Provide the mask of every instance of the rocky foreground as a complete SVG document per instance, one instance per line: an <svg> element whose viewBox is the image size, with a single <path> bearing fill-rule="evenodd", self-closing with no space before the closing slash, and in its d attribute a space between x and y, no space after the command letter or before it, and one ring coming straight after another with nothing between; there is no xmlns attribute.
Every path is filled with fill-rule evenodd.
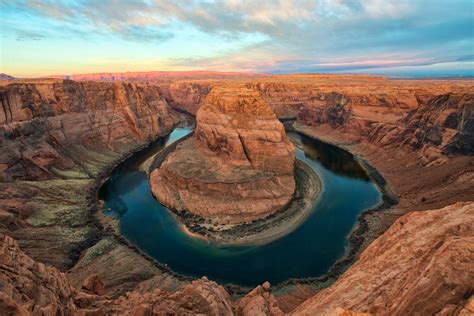
<svg viewBox="0 0 474 316"><path fill-rule="evenodd" d="M357 313L380 315L408 315L412 314L429 315L469 315L474 313L474 301L472 297L474 260L474 203L459 203L439 210L411 213L398 219L386 233L374 241L361 255L357 263L348 270L335 284L319 293L298 307L290 314L297 315L353 315ZM233 301L224 288L205 278L193 281L174 292L164 291L158 288L150 290L140 284L136 289L114 299L107 295L102 281L96 274L88 276L79 288L72 286L64 274L52 267L36 262L25 254L11 237L0 235L0 280L2 287L0 294L0 310L11 315L27 315L31 313L41 315L170 315L194 314L217 315L284 315L276 299L269 291L270 287L268 283L259 286L237 301Z"/></svg>
<svg viewBox="0 0 474 316"><path fill-rule="evenodd" d="M105 313L147 315L155 313L277 315L281 313L350 315L349 311L377 314L474 314L472 294L474 286L473 266L474 126L474 83L469 80L393 80L363 76L295 75L234 79L230 81L192 80L169 82L81 82L57 80L0 81L0 229L1 237L0 272L0 310L8 314L69 314L100 315ZM339 280L317 293L309 284L277 289L266 284L240 299L231 299L223 287L205 279L191 281L164 270L120 238L102 217L96 197L98 185L115 164L158 137L167 134L181 117L174 110L196 113L205 97L219 85L258 90L280 119L297 119L293 127L304 133L345 147L378 169L387 181L387 187L401 199L397 206L364 215L357 228L358 260L343 274L330 276Z"/></svg>
<svg viewBox="0 0 474 316"><path fill-rule="evenodd" d="M293 145L286 136L284 128L271 109L261 97L259 92L248 89L234 89L230 87L216 87L205 99L197 113L195 135L181 143L177 147L158 168L150 173L150 182L153 193L159 201L178 212L186 211L220 224L238 224L264 218L281 210L291 201L295 190L294 167L295 153Z"/></svg>

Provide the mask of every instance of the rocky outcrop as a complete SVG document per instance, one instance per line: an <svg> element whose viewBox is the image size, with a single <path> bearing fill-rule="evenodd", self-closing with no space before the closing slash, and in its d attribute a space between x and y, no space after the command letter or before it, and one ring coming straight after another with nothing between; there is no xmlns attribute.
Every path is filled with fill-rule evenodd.
<svg viewBox="0 0 474 316"><path fill-rule="evenodd" d="M214 88L201 106L197 114L197 124L194 137L183 142L167 158L159 168L151 172L150 179L153 194L164 204L178 211L188 211L199 216L211 219L216 222L232 224L246 222L265 217L283 208L291 199L295 189L294 170L294 148L287 138L283 126L276 118L274 113L257 92L250 89Z"/></svg>
<svg viewBox="0 0 474 316"><path fill-rule="evenodd" d="M472 92L472 81L438 80L391 80L380 77L349 75L287 75L243 80L233 82L234 87L244 87L258 91L280 119L296 119L301 124L314 127L327 126L346 136L351 141L358 142L367 140L380 147L396 144L417 152L425 165L447 163L446 155L473 155L472 132L472 103L474 99ZM173 95L177 102L173 103L175 107L193 113L197 111L200 101L207 91L195 88L204 84L204 82L179 82L180 88L174 90ZM222 82L206 81L207 88L223 86Z"/></svg>
<svg viewBox="0 0 474 316"><path fill-rule="evenodd" d="M270 292L270 282L266 282L256 287L236 303L236 315L262 315L283 316L284 314L279 307L277 302L273 295Z"/></svg>
<svg viewBox="0 0 474 316"><path fill-rule="evenodd" d="M474 237L474 203L460 203L438 210L410 213L402 217L383 235L376 240L363 252L358 261L331 286L321 291L294 310L292 315L378 315L437 314L468 315L474 311L472 302ZM219 315L284 315L270 291L270 284L266 282L234 302L224 288L204 277L170 292L159 289L140 286L124 295L114 299L101 293L101 280L93 274L84 280L83 290L74 288L63 273L52 267L36 262L25 254L11 237L0 235L0 306L3 311L18 315L40 314L44 315L97 313L109 315L192 314Z"/></svg>
<svg viewBox="0 0 474 316"><path fill-rule="evenodd" d="M424 165L446 163L446 156L459 155L474 155L474 94L467 93L457 94L450 93L431 97L426 102L420 98L418 107L410 111L402 118L392 124L377 123L371 122L364 125L361 130L361 134L366 134L369 141L381 146L388 145L399 145L407 147L419 153Z"/></svg>
<svg viewBox="0 0 474 316"><path fill-rule="evenodd" d="M315 76L285 76L278 78L267 78L246 85L262 92L263 96L281 118L290 117L297 118L298 123L313 127L328 126L333 129L337 129L339 134L345 134L348 140L354 142L368 141L378 146L397 145L404 146L418 153L424 165L447 163L446 155L474 155L473 146L472 106L474 99L472 92L472 82L445 81L388 80L383 78L358 76L313 75Z"/></svg>
<svg viewBox="0 0 474 316"><path fill-rule="evenodd" d="M195 281L171 293L158 289L145 293L133 291L114 300L104 295L102 281L95 275L88 276L81 290L75 289L69 282L65 275L54 268L35 261L20 250L16 241L8 236L0 235L0 281L2 285L0 289L0 306L2 314L8 311L12 315L114 315L185 314L226 315L233 315L232 302L229 295L223 287L205 278Z"/></svg>
<svg viewBox="0 0 474 316"><path fill-rule="evenodd" d="M161 85L160 87L169 105L178 110L194 115L196 115L198 109L200 105L212 88L212 84L208 82L195 82L179 81L166 85Z"/></svg>
<svg viewBox="0 0 474 316"><path fill-rule="evenodd" d="M9 309L18 311L17 313L26 315L26 312L50 315L61 314L73 314L77 309L74 300L75 290L69 283L66 277L56 269L35 261L26 255L20 250L16 241L10 237L0 235L0 279L2 286L0 289L0 306L9 306Z"/></svg>
<svg viewBox="0 0 474 316"><path fill-rule="evenodd" d="M298 121L306 123L307 125L314 126L325 124L335 128L345 125L348 121L351 114L350 103L351 99L344 95L336 92L332 92L327 94L321 93L318 95L311 98L311 103L301 108L298 112Z"/></svg>
<svg viewBox="0 0 474 316"><path fill-rule="evenodd" d="M460 203L438 210L410 213L398 219L387 232L370 244L363 252L357 262L330 287L323 290L297 308L292 315L324 315L339 307L356 312L363 312L372 314L409 315L415 314L432 315L447 309L455 314L460 311L472 294L474 283L474 211L474 203Z"/></svg>

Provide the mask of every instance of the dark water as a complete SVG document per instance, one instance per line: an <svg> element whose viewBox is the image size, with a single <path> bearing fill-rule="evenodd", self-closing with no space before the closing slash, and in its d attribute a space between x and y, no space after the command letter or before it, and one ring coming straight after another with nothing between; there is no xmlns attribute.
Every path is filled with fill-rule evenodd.
<svg viewBox="0 0 474 316"><path fill-rule="evenodd" d="M178 273L199 277L204 275L219 282L253 286L267 280L276 283L292 278L313 277L323 275L342 256L347 245L347 237L361 212L380 202L381 195L359 164L354 160L351 154L336 147L317 141L296 133L288 133L297 145L297 158L307 163L318 173L323 184L323 189L309 216L297 229L277 240L260 246L223 247L190 237L181 232L176 221L169 211L158 203L151 194L146 174L139 170L139 165L147 158L161 148L190 133L191 129L176 128L169 137L156 143L149 148L133 156L115 169L109 181L105 183L100 192L101 197L106 203L106 214L120 217L120 227L122 235L145 252Z"/></svg>

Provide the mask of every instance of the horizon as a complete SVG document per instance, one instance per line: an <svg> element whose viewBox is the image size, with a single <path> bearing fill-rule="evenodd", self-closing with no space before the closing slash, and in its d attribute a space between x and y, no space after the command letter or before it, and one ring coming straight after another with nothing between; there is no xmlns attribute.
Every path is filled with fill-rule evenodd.
<svg viewBox="0 0 474 316"><path fill-rule="evenodd" d="M172 74L200 73L207 74L219 74L232 76L233 75L239 76L240 75L252 77L253 76L271 77L272 76L303 76L307 75L320 76L328 75L341 76L364 76L368 77L392 79L421 80L425 79L442 80L446 79L461 80L463 79L470 80L474 79L474 74L436 75L432 76L421 74L420 75L414 74L409 75L395 74L385 74L365 72L308 72L278 73L269 73L246 71L227 71L200 69L198 70L159 70L137 71L129 71L109 72L109 71L85 73L59 74L51 74L42 76L16 77L6 73L0 72L0 76L3 75L9 76L16 80L27 79L27 80L40 79L76 80L113 81L121 81L128 80L128 78L111 78L92 79L70 78L76 76L112 75L161 73ZM158 75L153 78L160 78Z"/></svg>
<svg viewBox="0 0 474 316"><path fill-rule="evenodd" d="M471 1L455 0L446 5L439 1L420 0L416 1L348 0L322 1L273 1L265 4L241 1L181 1L170 3L166 1L104 1L98 4L87 0L70 1L21 1L0 4L2 16L1 27L1 55L0 72L18 78L32 78L78 74L168 71L182 72L193 71L246 72L258 74L334 73L380 75L387 77L415 78L432 77L474 77L474 30L473 19L474 5Z"/></svg>

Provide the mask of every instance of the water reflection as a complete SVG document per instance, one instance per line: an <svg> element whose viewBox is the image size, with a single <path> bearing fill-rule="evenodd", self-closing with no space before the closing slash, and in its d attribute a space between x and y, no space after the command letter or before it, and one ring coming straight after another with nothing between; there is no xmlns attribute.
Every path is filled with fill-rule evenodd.
<svg viewBox="0 0 474 316"><path fill-rule="evenodd" d="M299 278L323 275L344 253L347 242L347 237L360 213L380 201L380 194L374 185L350 154L336 147L312 140L305 136L294 133L288 134L298 145L296 156L315 170L321 179L324 188L307 219L295 230L279 239L265 245L257 246L224 247L193 238L183 233L178 223L172 213L155 200L151 193L147 175L140 167L144 162L162 148L192 132L192 128L176 128L170 136L155 143L148 148L134 155L115 169L110 178L101 188L100 195L105 202L105 214L119 217L121 234L147 254L179 273L199 277L205 275L219 282L253 286L268 280L274 284L292 278Z"/></svg>
<svg viewBox="0 0 474 316"><path fill-rule="evenodd" d="M306 156L321 163L324 167L333 172L343 176L369 181L370 179L366 172L354 158L353 154L338 147L309 137L305 135L294 132L289 132L288 135L294 142L298 146L304 151Z"/></svg>

